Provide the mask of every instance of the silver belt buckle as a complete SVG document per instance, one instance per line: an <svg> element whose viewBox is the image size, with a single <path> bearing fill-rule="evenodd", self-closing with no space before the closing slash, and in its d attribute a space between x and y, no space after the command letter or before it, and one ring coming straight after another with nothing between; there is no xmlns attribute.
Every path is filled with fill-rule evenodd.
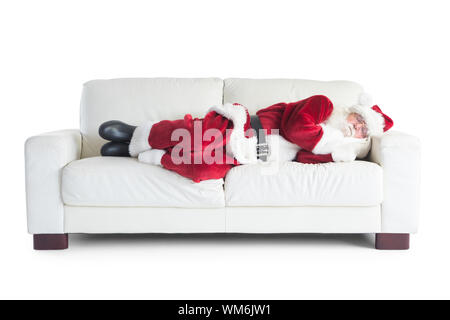
<svg viewBox="0 0 450 320"><path fill-rule="evenodd" d="M270 149L268 143L261 143L256 145L256 150L257 158L262 160L266 162L267 158L270 154Z"/></svg>

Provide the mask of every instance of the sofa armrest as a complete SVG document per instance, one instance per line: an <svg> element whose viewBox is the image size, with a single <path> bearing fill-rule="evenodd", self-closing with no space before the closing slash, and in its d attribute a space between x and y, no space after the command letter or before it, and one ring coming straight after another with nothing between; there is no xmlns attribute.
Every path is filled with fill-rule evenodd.
<svg viewBox="0 0 450 320"><path fill-rule="evenodd" d="M382 207L382 233L416 233L418 228L419 204L420 174L420 142L417 137L396 131L389 131L379 137L373 137L371 150L369 156L369 160L379 164L383 169L383 187L384 193Z"/></svg>
<svg viewBox="0 0 450 320"><path fill-rule="evenodd" d="M70 162L80 158L81 150L81 134L79 130L63 130L30 137L25 144L25 160L26 192L28 227L29 233L36 234L59 234L64 233L64 207L61 196L61 169Z"/></svg>

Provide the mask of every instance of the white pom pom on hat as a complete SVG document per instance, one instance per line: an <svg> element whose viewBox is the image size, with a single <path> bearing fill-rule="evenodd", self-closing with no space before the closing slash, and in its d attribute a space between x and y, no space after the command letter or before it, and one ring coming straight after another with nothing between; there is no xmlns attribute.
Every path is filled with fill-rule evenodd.
<svg viewBox="0 0 450 320"><path fill-rule="evenodd" d="M360 94L359 99L359 105L364 106L372 106L372 96L369 94L365 92L364 92Z"/></svg>

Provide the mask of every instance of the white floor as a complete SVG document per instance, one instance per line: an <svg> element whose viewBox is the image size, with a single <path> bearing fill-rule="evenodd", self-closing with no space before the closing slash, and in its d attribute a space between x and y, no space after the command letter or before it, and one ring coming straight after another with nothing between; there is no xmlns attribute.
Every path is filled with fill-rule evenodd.
<svg viewBox="0 0 450 320"><path fill-rule="evenodd" d="M373 249L373 236L369 235L201 235L71 235L69 251L38 252L31 249L32 239L23 232L19 235L11 230L8 245L2 240L2 259L0 277L0 298L70 298L179 299L343 299L445 298L450 298L449 290L450 284L449 276L450 264L446 239L438 234L423 232L412 237L412 249L408 251L378 251Z"/></svg>

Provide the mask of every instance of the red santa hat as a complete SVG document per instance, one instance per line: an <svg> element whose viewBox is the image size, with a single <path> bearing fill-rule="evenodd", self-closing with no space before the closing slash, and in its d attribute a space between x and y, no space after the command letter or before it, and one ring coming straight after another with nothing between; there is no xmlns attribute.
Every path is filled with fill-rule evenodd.
<svg viewBox="0 0 450 320"><path fill-rule="evenodd" d="M349 112L353 112L361 115L364 119L368 128L368 132L370 136L378 136L382 134L393 126L393 120L381 111L378 105L374 105L370 108L371 103L371 99L370 95L364 93L360 95L359 104L353 106L348 109Z"/></svg>

